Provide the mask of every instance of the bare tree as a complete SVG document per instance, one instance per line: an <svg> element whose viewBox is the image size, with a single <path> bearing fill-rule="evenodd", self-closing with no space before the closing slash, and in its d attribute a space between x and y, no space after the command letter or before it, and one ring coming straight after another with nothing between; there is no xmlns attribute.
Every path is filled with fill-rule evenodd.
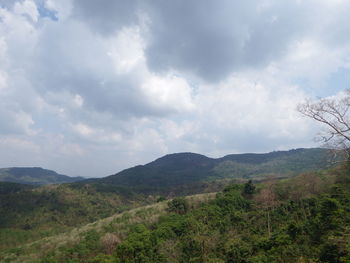
<svg viewBox="0 0 350 263"><path fill-rule="evenodd" d="M350 90L346 90L342 96L337 98L322 98L316 101L307 101L299 105L297 109L302 115L312 118L320 123L324 124L326 129L319 133L319 137L320 141L322 141L326 147L335 150L335 152L340 151L345 153L348 161L350 161L350 114L349 110L350 106Z"/></svg>
<svg viewBox="0 0 350 263"><path fill-rule="evenodd" d="M255 200L259 207L266 211L267 219L267 231L269 238L271 235L272 230L271 217L271 211L278 205L278 201L274 190L275 184L276 182L272 179L274 178L268 178L268 180L265 184L265 186L262 190L261 188L260 192L255 196Z"/></svg>
<svg viewBox="0 0 350 263"><path fill-rule="evenodd" d="M115 249L117 245L121 243L121 241L117 235L111 233L107 233L102 237L100 241L107 254L111 255Z"/></svg>

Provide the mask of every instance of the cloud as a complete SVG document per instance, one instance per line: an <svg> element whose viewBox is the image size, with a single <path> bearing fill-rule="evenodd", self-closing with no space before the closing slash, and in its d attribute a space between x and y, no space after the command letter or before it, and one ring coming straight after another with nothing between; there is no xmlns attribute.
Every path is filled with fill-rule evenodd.
<svg viewBox="0 0 350 263"><path fill-rule="evenodd" d="M14 1L0 0L0 7L3 8L10 8L19 1Z"/></svg>
<svg viewBox="0 0 350 263"><path fill-rule="evenodd" d="M250 67L263 66L284 54L291 40L302 31L302 26L305 19L297 3L293 1L283 2L283 5L276 1L256 1L235 2L231 1L218 1L207 0L199 5L193 1L154 1L146 7L150 9L150 17L148 41L146 52L149 67L158 72L170 69L184 70L199 76L205 80L214 82L226 77L232 72Z"/></svg>
<svg viewBox="0 0 350 263"><path fill-rule="evenodd" d="M0 1L0 150L0 154L7 157L0 160L0 166L30 165L48 167L70 175L104 176L130 166L150 161L166 153L188 151L217 156L235 152L261 152L314 145L312 139L318 128L296 114L295 106L305 98L312 95L330 95L349 84L341 76L348 75L350 68L350 29L346 21L350 5L347 1L303 1L251 0L243 2L205 0L199 4L195 1L116 1L42 0Z"/></svg>
<svg viewBox="0 0 350 263"><path fill-rule="evenodd" d="M137 2L139 1L133 0L124 1L122 0L114 0L116 1L104 0L97 1L91 0L73 0L73 7L72 16L75 18L80 19L86 22L96 32L103 34L112 34L116 32L125 26L129 26L137 23Z"/></svg>
<svg viewBox="0 0 350 263"><path fill-rule="evenodd" d="M36 5L33 1L29 0L25 0L24 2L16 2L14 5L14 13L17 14L27 16L34 22L36 22L38 21L39 13Z"/></svg>
<svg viewBox="0 0 350 263"><path fill-rule="evenodd" d="M146 68L141 39L137 28L130 28L122 30L112 38L105 39L93 33L86 25L76 21L68 20L65 28L54 22L50 22L42 33L35 51L37 63L30 69L32 81L43 96L48 93L62 93L67 92L80 97L84 102L84 108L101 112L109 112L118 118L123 118L135 116L139 117L151 115L158 116L163 116L183 106L188 108L191 103L186 81L179 78L168 77L164 78L153 76ZM179 107L174 102L174 98L178 100ZM180 102L180 98L185 99L184 103Z"/></svg>
<svg viewBox="0 0 350 263"><path fill-rule="evenodd" d="M32 126L34 122L33 121L31 117L28 113L21 111L16 111L18 110L13 111L9 109L3 108L1 106L0 110L1 120L0 118L1 133L6 134L26 133L30 133L31 131L30 126Z"/></svg>
<svg viewBox="0 0 350 263"><path fill-rule="evenodd" d="M281 3L277 1L270 1L252 0L241 3L226 0L219 3L213 0L207 0L200 4L193 1L113 1L105 0L101 2L74 0L72 3L71 18L76 19L88 25L94 33L104 36L113 36L125 27L140 26L143 30L142 34L146 41L146 47L145 52L148 66L153 71L162 73L171 70L178 70L194 74L208 81L217 81L227 76L233 71L253 67L266 65L272 60L284 55L291 41L304 31L305 24L308 20L307 14L302 4L297 1L292 0Z"/></svg>

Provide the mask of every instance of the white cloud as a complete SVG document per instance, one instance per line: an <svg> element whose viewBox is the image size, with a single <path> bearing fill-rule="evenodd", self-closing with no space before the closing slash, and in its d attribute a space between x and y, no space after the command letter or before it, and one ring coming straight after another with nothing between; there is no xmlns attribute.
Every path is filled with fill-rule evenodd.
<svg viewBox="0 0 350 263"><path fill-rule="evenodd" d="M154 106L154 107L174 110L178 112L189 111L194 110L194 105L192 101L191 94L192 89L186 81L182 78L178 77L174 75L165 76L161 77L151 74L146 81L142 86L142 90Z"/></svg>
<svg viewBox="0 0 350 263"><path fill-rule="evenodd" d="M111 131L107 131L103 129L99 128L95 128L91 127L86 124L82 123L80 123L72 125L73 132L74 130L78 135L92 143L104 143L113 145L117 144L121 142L122 137L119 133Z"/></svg>
<svg viewBox="0 0 350 263"><path fill-rule="evenodd" d="M67 19L70 15L73 7L72 6L72 1L70 0L48 0L46 1L45 2L45 7L50 10L58 12L57 13L57 15L59 20L63 20Z"/></svg>
<svg viewBox="0 0 350 263"><path fill-rule="evenodd" d="M207 134L204 145L211 144L213 149L220 148L227 153L231 150L235 150L241 152L248 148L251 151L260 151L273 150L273 148L286 148L290 147L290 143L302 141L306 144L312 131L306 121L300 118L296 111L296 105L302 101L305 97L304 92L298 87L267 78L263 72L259 72L256 74L236 74L224 82L214 87L210 85L202 86L196 99L197 106L200 110L200 115L195 118L199 120L200 125L196 133Z"/></svg>
<svg viewBox="0 0 350 263"><path fill-rule="evenodd" d="M140 66L140 64L145 64L144 51L143 53L144 46L144 42L140 35L139 28L137 27L131 27L125 28L118 33L116 37L113 37L108 40L108 46L107 55L111 57L113 61L117 74L124 74L129 72Z"/></svg>
<svg viewBox="0 0 350 263"><path fill-rule="evenodd" d="M8 84L7 86L7 76L6 72L4 72L0 71L0 91L7 88Z"/></svg>
<svg viewBox="0 0 350 263"><path fill-rule="evenodd" d="M28 165L43 166L74 175L103 176L139 163L144 163L169 152L194 151L215 156L235 152L259 152L313 145L312 138L317 128L296 113L295 106L309 95L332 94L338 91L333 85L348 85L344 79L333 79L342 70L342 78L350 71L350 29L348 21L349 1L250 1L242 3L207 1L199 6L195 2L147 1L108 1L56 0L39 1L25 0L8 4L0 0L0 147L0 154L9 156L0 160L0 166ZM40 8L46 8L52 17L45 16Z"/></svg>
<svg viewBox="0 0 350 263"><path fill-rule="evenodd" d="M39 13L36 5L33 1L29 0L26 0L22 2L16 2L14 6L14 12L15 14L28 16L33 22L37 22L38 21Z"/></svg>

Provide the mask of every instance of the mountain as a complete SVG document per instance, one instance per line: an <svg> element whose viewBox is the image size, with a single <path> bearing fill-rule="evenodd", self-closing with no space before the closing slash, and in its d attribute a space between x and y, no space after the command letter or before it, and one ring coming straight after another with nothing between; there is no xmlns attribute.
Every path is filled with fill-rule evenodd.
<svg viewBox="0 0 350 263"><path fill-rule="evenodd" d="M322 149L298 149L288 151L279 151L263 154L238 154L228 155L221 158L210 158L203 155L191 153L179 153L167 155L145 165L140 165L110 176L98 179L88 179L72 183L48 185L27 185L5 182L0 182L0 244L0 261L8 262L1 257L2 251L8 250L13 256L14 261L25 250L32 253L29 246L27 250L25 245L18 250L12 249L23 244L32 242L94 221L133 208L163 200L163 195L169 198L175 196L214 192L220 191L233 182L241 183L251 178L256 183L270 177L280 178L293 177L289 180L295 180L296 184L283 186L283 182L287 180L279 180L276 185L279 198L300 198L301 194L315 193L319 190L325 171L310 172L331 166L329 151ZM120 220L126 220L133 227L136 222L125 213L121 218L110 221L102 226L98 224L104 231L114 231L114 226L121 227L122 231L129 231L130 229L119 226ZM155 218L153 209L149 213L145 214L141 211L136 214L140 219L148 217L151 223ZM258 211L252 218L253 222L255 218L267 218ZM296 214L303 215L309 211L300 210ZM266 199L263 192L257 198L262 200ZM118 237L122 240L126 238L125 232ZM57 261L42 261L45 262L68 262L64 259ZM337 175L336 171L327 171L331 175ZM220 204L225 205L226 200L219 199ZM212 218L211 209L208 216L202 218ZM328 188L329 183L325 181L323 185ZM90 262L105 262L100 259ZM309 191L304 191L304 187L309 187ZM261 222L260 226L266 226L265 222ZM299 179L294 176L300 173ZM27 262L19 260L13 262ZM216 222L219 227L221 222ZM234 213L234 217L240 213ZM305 208L302 203L301 209Z"/></svg>
<svg viewBox="0 0 350 263"><path fill-rule="evenodd" d="M143 192L168 192L177 188L187 187L192 184L196 184L200 182L210 182L220 179L224 180L255 179L263 179L269 177L290 177L297 174L315 170L323 169L331 166L329 150L318 148L310 149L297 149L286 151L278 151L260 154L233 154L225 156L221 158L210 158L203 155L192 153L177 153L167 155L145 165L139 165L122 171L118 173L104 178L89 180L91 182L108 185L117 185L121 187L126 187Z"/></svg>
<svg viewBox="0 0 350 263"><path fill-rule="evenodd" d="M82 177L70 177L65 175L59 174L54 171L45 169L38 167L14 167L10 168L0 168L0 182L9 182L26 184L37 185L52 184L69 183L79 181L85 179Z"/></svg>
<svg viewBox="0 0 350 263"><path fill-rule="evenodd" d="M150 187L159 186L162 188L182 184L186 182L194 182L199 181L205 177L209 176L215 165L215 159L209 158L203 155L191 153L180 153L174 154L167 155L145 165L141 165L121 171L120 173L97 180L98 183L115 184L121 186L133 187L138 186Z"/></svg>
<svg viewBox="0 0 350 263"><path fill-rule="evenodd" d="M40 239L33 243L31 239L17 245L21 236L12 229L7 232L0 233L0 262L50 262L54 263L77 262L97 262L101 263L120 262L126 263L137 262L210 262L214 263L235 262L269 262L273 263L282 262L332 262L330 263L350 262L350 234L350 212L349 208L350 192L349 164L325 170L303 174L286 179L259 183L232 184L224 188L222 192L175 198L170 200L129 210L68 231Z"/></svg>
<svg viewBox="0 0 350 263"><path fill-rule="evenodd" d="M0 228L15 228L19 231L25 231L30 230L36 232L40 229L63 229L92 221L135 206L154 202L162 196L168 197L221 191L228 184L234 182L240 182L250 179L261 181L269 177L285 178L309 171L322 169L330 165L327 161L329 154L325 149L299 149L287 151L281 151L264 154L240 154L228 155L221 158L210 158L200 154L186 153L169 154L145 165L140 165L110 176L98 179L87 179L72 183L52 185L39 185L45 183L56 183L74 179L40 168L9 168L0 170L1 177L31 184L27 185L7 182L0 182L0 214L5 216L0 217ZM57 177L65 179L58 180Z"/></svg>

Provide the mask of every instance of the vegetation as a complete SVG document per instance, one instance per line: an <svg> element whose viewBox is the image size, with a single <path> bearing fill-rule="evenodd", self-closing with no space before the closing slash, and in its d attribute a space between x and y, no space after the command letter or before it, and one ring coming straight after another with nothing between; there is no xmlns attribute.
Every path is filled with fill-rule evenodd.
<svg viewBox="0 0 350 263"><path fill-rule="evenodd" d="M343 167L321 172L306 173L290 179L278 180L269 180L255 185L251 181L244 184L235 184L228 186L211 201L195 202L185 198L178 198L128 212L93 224L80 231L75 230L75 239L64 238L66 242L59 245L51 245L51 249L46 249L37 259L31 254L32 261L19 256L15 257L16 250L7 251L2 260L21 259L16 262L126 262L271 262L350 262L350 210L348 206L350 199L350 190L349 167ZM19 247L17 253L25 253L25 248Z"/></svg>
<svg viewBox="0 0 350 263"><path fill-rule="evenodd" d="M343 92L342 96L327 98L322 98L312 102L308 101L298 106L298 110L301 114L314 120L326 127L319 135L319 139L324 143L326 147L332 149L336 152L340 151L344 154L345 153L347 160L350 161L350 121L349 117L350 101L350 89Z"/></svg>
<svg viewBox="0 0 350 263"><path fill-rule="evenodd" d="M0 183L0 250L18 245L69 230L76 226L80 226L128 209L154 202L157 197L138 195L116 190L110 191L98 189L92 185L88 185L79 186L67 184L59 185L53 185L36 188L31 186L11 183Z"/></svg>
<svg viewBox="0 0 350 263"><path fill-rule="evenodd" d="M90 233L95 236L98 235L99 239L99 243L103 250L108 254L113 252L116 245L126 238L128 234L134 226L141 223L149 225L157 222L160 216L167 214L167 201L129 210L125 212L116 214L110 217L105 218L78 228L74 228L69 231L41 239L34 242L29 242L24 245L5 249L0 252L0 262L40 262L39 258L45 257L44 262L52 260L53 256L63 258L67 256L61 253L64 253L73 247L72 251L75 251L75 247L79 246L79 250L86 245L79 245L85 238ZM207 202L215 197L215 194L201 194L185 198L192 209L199 206L202 202ZM86 252L79 251L80 255ZM86 253L92 252L91 250L87 250ZM71 260L67 258L67 263Z"/></svg>
<svg viewBox="0 0 350 263"><path fill-rule="evenodd" d="M318 169L325 166L326 151L321 149L300 149L286 152L275 152L267 154L230 155L220 159L211 159L204 156L187 153L167 156L147 165L127 170L118 175L100 179L59 185L37 186L12 183L0 183L0 262L119 262L309 262L349 262L350 211L347 207L350 197L350 167L346 165L326 170ZM191 197L180 197L191 193L220 191L216 194L204 194ZM312 172L302 172L299 176L290 177L299 171L306 171L310 169L319 170ZM140 183L136 188L131 182ZM152 184L147 182L150 177Z"/></svg>
<svg viewBox="0 0 350 263"><path fill-rule="evenodd" d="M17 183L5 182L0 182L0 195L15 193L22 191L33 189L36 187L32 185L21 184Z"/></svg>
<svg viewBox="0 0 350 263"><path fill-rule="evenodd" d="M9 182L25 184L39 185L50 184L68 183L73 182L79 181L85 179L82 177L71 177L64 175L59 174L53 171L45 169L38 167L15 167L11 168L0 168L0 181L5 182Z"/></svg>
<svg viewBox="0 0 350 263"><path fill-rule="evenodd" d="M180 194L184 195L198 193L204 190L197 186L201 183L217 181L218 179L227 180L235 180L248 179L261 180L268 177L290 177L304 172L318 170L326 168L330 165L329 159L331 158L330 153L325 149L298 149L296 150L272 152L267 154L244 154L228 155L222 158L214 159L198 154L188 153L183 153L167 155L148 164L128 169L114 175L100 179L90 180L90 182L94 182L100 184L124 186L136 192L141 192L147 194L159 194L164 195L174 192L176 196Z"/></svg>

